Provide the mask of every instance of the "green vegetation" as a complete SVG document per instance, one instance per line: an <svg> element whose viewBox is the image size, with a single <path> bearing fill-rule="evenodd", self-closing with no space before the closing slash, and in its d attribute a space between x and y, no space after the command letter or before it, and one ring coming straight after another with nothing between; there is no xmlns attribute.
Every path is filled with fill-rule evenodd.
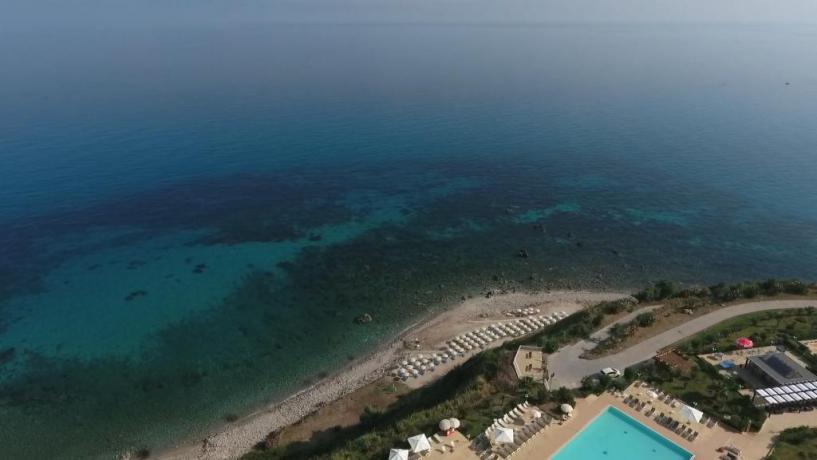
<svg viewBox="0 0 817 460"><path fill-rule="evenodd" d="M718 369L698 359L695 355L735 349L737 337L751 337L757 347L783 343L788 349L801 352L801 356L813 369L817 369L817 358L806 352L796 339L817 338L817 309L809 308L761 312L739 316L720 323L685 340L679 347L679 351L692 356L694 366L690 374L686 375L652 364L641 366L637 369L644 379L653 383L664 391L674 395L690 404L697 403L698 408L738 430L758 430L765 419L765 413L752 405L749 399L738 393L741 381L718 374Z"/></svg>
<svg viewBox="0 0 817 460"><path fill-rule="evenodd" d="M691 372L683 374L651 362L638 367L636 371L642 379L651 383L664 392L674 396L688 404L693 405L708 415L718 418L722 422L740 431L756 431L761 427L766 418L765 411L754 406L750 399L739 393L740 384L737 380L721 376L715 368L695 358Z"/></svg>
<svg viewBox="0 0 817 460"><path fill-rule="evenodd" d="M741 337L750 337L756 346L764 346L782 344L795 351L801 350L803 346L796 342L800 340L817 338L817 309L810 307L797 309L769 311L750 314L734 317L685 340L680 347L684 352L695 355L709 353L716 351L728 351L736 349L736 340ZM804 353L804 357L808 359L809 353Z"/></svg>
<svg viewBox="0 0 817 460"><path fill-rule="evenodd" d="M708 287L682 289L675 283L667 281L660 281L634 295L641 302L650 302L676 298L696 298L716 302L727 302L742 299L750 299L760 296L775 296L781 294L804 295L809 294L814 287L797 280L782 280L770 279L765 281L753 282L745 282L729 285L722 283Z"/></svg>
<svg viewBox="0 0 817 460"><path fill-rule="evenodd" d="M618 323L611 327L609 332L609 336L598 343L596 347L592 350L591 354L609 350L633 335L639 328L644 328L652 326L656 320L655 312L646 312L640 314L634 319L628 322L622 323Z"/></svg>
<svg viewBox="0 0 817 460"><path fill-rule="evenodd" d="M804 426L784 430L778 437L772 452L767 460L813 460L817 459L817 429Z"/></svg>

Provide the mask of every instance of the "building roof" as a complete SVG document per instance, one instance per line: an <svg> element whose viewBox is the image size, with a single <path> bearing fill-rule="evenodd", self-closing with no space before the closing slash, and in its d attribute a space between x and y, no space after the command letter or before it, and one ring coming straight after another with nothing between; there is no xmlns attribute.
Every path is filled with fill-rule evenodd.
<svg viewBox="0 0 817 460"><path fill-rule="evenodd" d="M758 356L752 356L746 359L753 364L772 380L779 385L787 385L817 380L816 376L784 353L776 352Z"/></svg>

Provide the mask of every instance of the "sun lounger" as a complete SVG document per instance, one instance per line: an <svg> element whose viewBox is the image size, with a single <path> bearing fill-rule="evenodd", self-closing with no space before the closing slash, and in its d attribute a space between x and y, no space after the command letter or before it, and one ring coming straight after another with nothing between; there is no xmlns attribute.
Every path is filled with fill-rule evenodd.
<svg viewBox="0 0 817 460"><path fill-rule="evenodd" d="M677 422L679 421L673 419L671 424L671 428L673 431L679 426L680 422Z"/></svg>

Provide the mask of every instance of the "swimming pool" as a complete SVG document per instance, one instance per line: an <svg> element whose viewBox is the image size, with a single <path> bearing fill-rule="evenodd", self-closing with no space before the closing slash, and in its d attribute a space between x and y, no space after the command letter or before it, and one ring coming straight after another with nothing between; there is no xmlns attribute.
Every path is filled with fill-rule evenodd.
<svg viewBox="0 0 817 460"><path fill-rule="evenodd" d="M695 456L611 405L577 434L550 459L554 460L690 460Z"/></svg>

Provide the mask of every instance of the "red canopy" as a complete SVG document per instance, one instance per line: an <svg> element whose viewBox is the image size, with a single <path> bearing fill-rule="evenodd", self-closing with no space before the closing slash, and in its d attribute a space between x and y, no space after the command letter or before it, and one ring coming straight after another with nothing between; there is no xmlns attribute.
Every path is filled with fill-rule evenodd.
<svg viewBox="0 0 817 460"><path fill-rule="evenodd" d="M744 337L737 339L736 343L738 347L743 348L752 348L753 346L753 342L751 339Z"/></svg>

